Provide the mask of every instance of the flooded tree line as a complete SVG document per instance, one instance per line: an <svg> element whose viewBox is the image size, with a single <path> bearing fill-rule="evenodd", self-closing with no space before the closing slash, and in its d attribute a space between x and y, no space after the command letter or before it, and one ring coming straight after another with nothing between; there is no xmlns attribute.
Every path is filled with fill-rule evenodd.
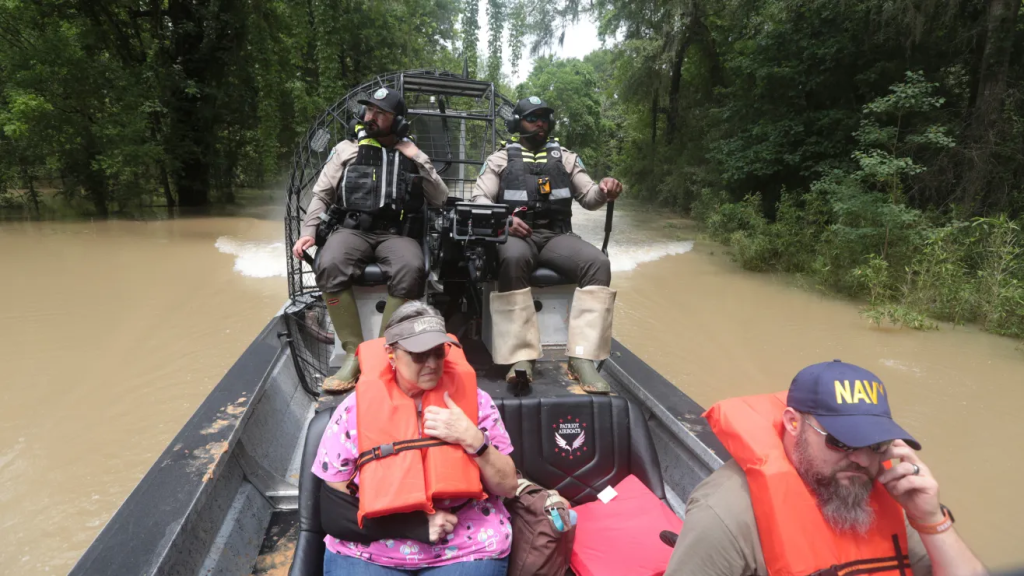
<svg viewBox="0 0 1024 576"><path fill-rule="evenodd" d="M239 1L12 0L0 6L0 191L0 204L38 215L46 203L62 203L78 214L104 215L142 205L191 207L232 200L246 188L273 185L286 168L294 143L315 113L373 74L404 68L443 68L494 80L508 96L540 95L558 109L558 133L597 176L613 173L627 184L630 196L692 214L748 268L801 273L826 289L868 299L870 319L923 328L941 320L978 321L994 332L1024 336L1024 274L1020 217L1024 203L1024 41L1019 2L1001 0L828 2L824 0L658 0L634 1L418 0L393 4L365 0ZM566 28L585 18L596 22L605 46L580 60L544 56L564 41ZM513 87L506 59L514 75L523 54L537 56L527 80ZM478 41L481 19L489 32Z"/></svg>

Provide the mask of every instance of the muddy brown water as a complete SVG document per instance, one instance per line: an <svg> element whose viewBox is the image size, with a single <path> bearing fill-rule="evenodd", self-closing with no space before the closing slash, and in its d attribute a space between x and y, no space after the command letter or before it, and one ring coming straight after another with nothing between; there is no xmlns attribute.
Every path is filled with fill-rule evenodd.
<svg viewBox="0 0 1024 576"><path fill-rule="evenodd" d="M273 210L255 216L194 218L149 222L0 223L0 485L0 574L65 574L183 424L286 298L280 213ZM611 248L617 301L615 335L705 407L726 396L783 390L796 371L810 363L839 357L872 369L886 382L897 419L925 445L922 457L940 479L943 500L956 512L958 530L992 567L1024 566L1022 517L1020 440L1024 435L1024 353L1013 341L959 326L928 333L872 327L857 315L859 305L806 291L788 279L741 271L714 244L688 241L693 232L678 220L619 207ZM578 233L599 244L604 215L584 213L575 218Z"/></svg>

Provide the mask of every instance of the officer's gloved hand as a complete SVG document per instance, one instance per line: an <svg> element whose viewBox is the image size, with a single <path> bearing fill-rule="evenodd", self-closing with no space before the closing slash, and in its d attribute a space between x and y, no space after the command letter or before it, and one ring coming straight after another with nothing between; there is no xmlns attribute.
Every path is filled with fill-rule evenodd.
<svg viewBox="0 0 1024 576"><path fill-rule="evenodd" d="M405 156L410 159L413 159L421 152L414 142L407 138L404 138L395 145L396 149Z"/></svg>

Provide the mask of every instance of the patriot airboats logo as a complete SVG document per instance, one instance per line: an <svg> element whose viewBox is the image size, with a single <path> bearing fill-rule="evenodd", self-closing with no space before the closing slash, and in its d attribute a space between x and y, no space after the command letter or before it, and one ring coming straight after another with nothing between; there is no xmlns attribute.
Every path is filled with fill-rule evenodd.
<svg viewBox="0 0 1024 576"><path fill-rule="evenodd" d="M582 456L587 450L587 446L583 446L586 441L586 422L581 423L578 417L568 416L562 419L559 419L558 423L552 425L555 430L556 454L571 460L575 457Z"/></svg>

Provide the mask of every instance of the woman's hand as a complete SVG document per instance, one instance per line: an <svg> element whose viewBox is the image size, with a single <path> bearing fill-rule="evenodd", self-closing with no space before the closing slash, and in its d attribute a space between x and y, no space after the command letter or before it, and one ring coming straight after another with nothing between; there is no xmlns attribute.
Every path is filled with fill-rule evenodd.
<svg viewBox="0 0 1024 576"><path fill-rule="evenodd" d="M443 397L448 409L435 406L429 406L424 410L423 419L423 428L424 434L452 444L459 444L468 452L477 450L484 441L484 436L475 423L470 420L456 403L450 397L446 391Z"/></svg>
<svg viewBox="0 0 1024 576"><path fill-rule="evenodd" d="M439 511L432 514L427 515L429 530L429 538L431 543L435 543L448 534L453 532L458 523L458 516L444 511Z"/></svg>

